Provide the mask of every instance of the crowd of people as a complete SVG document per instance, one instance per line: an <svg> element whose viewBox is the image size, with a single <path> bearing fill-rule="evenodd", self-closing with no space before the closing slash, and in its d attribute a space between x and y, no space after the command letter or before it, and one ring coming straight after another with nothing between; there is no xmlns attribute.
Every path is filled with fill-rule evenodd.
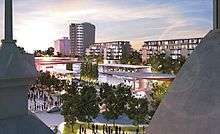
<svg viewBox="0 0 220 134"><path fill-rule="evenodd" d="M36 87L32 87L28 92L28 109L33 112L40 111L45 111L54 106L60 106L61 104L60 97L56 95L52 94L50 94L46 91L38 88Z"/></svg>
<svg viewBox="0 0 220 134"><path fill-rule="evenodd" d="M98 128L100 127L100 126L92 124L92 134L101 134L99 133L106 134L127 134L129 133L124 130L123 129L121 126L116 126L118 125L114 126L102 125L102 128ZM81 125L80 124L79 133L80 134L87 134L86 131L86 127L84 127ZM139 128L137 128L135 133L138 134L140 134L140 132ZM145 131L145 127L143 125L143 132ZM98 132L99 129L103 131L100 131Z"/></svg>
<svg viewBox="0 0 220 134"><path fill-rule="evenodd" d="M59 108L61 104L61 100L60 96L54 93L52 94L47 91L47 90L36 87L32 87L32 88L28 90L28 109L33 112L42 112L46 111L51 108L55 106ZM111 126L106 124L101 126L93 124L92 124L91 128L88 131L87 128L81 124L79 130L79 134L91 134L89 133L96 134L130 134L130 132L126 132L121 126ZM53 129L55 133L58 133L58 126L54 126L56 127ZM131 132L135 134L140 134L140 133L139 129L136 129L136 132ZM143 133L145 128L143 126Z"/></svg>

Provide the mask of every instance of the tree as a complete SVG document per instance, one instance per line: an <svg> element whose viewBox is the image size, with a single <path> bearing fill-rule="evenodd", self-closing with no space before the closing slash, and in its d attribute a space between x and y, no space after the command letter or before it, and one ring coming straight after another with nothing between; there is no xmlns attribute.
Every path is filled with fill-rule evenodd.
<svg viewBox="0 0 220 134"><path fill-rule="evenodd" d="M37 84L40 84L48 88L49 88L50 91L52 87L53 88L56 90L60 90L60 87L61 81L53 75L50 74L50 72L44 72L40 71L37 82L39 83Z"/></svg>
<svg viewBox="0 0 220 134"><path fill-rule="evenodd" d="M73 64L69 63L66 65L66 70L74 71L73 70Z"/></svg>
<svg viewBox="0 0 220 134"><path fill-rule="evenodd" d="M60 87L61 83L61 80L60 80L53 75L52 75L50 79L49 80L49 84L48 85L49 87L53 87L56 91L61 91Z"/></svg>
<svg viewBox="0 0 220 134"><path fill-rule="evenodd" d="M108 120L113 120L114 122L113 124L115 124L115 121L121 115L125 113L126 113L127 105L131 97L131 91L130 87L125 86L122 84L118 85L117 87L108 85L107 83L100 85L100 96L102 101L101 104L104 104L106 108L104 112L103 113L104 117Z"/></svg>
<svg viewBox="0 0 220 134"><path fill-rule="evenodd" d="M172 57L168 56L164 53L160 54L155 54L150 57L147 62L147 64L150 64L152 68L153 71L165 73L172 73L177 74L185 62L186 61L185 57L181 56L180 57L176 59L172 59Z"/></svg>
<svg viewBox="0 0 220 134"><path fill-rule="evenodd" d="M48 85L48 81L51 77L49 72L45 72L41 71L39 73L38 79L38 83L44 85Z"/></svg>
<svg viewBox="0 0 220 134"><path fill-rule="evenodd" d="M34 53L35 58L36 57L40 57L44 55L43 51L39 50L35 50Z"/></svg>
<svg viewBox="0 0 220 134"><path fill-rule="evenodd" d="M80 100L80 96L78 90L78 86L77 84L79 83L72 83L72 85L67 88L66 89L66 94L62 95L61 98L63 102L62 108L61 109L61 113L64 117L64 119L67 124L67 125L72 127L72 132L74 132L74 131L73 127L77 120L80 115L81 110L80 109L79 107L81 102Z"/></svg>
<svg viewBox="0 0 220 134"><path fill-rule="evenodd" d="M116 86L115 94L116 96L116 101L118 102L119 110L118 112L121 114L125 113L125 112L127 109L128 102L132 99L132 96L131 87L127 86L123 84L120 84Z"/></svg>
<svg viewBox="0 0 220 134"><path fill-rule="evenodd" d="M62 57L62 53L58 52L57 51L56 57Z"/></svg>
<svg viewBox="0 0 220 134"><path fill-rule="evenodd" d="M83 61L81 65L80 72L80 79L86 81L90 82L95 81L98 79L98 64L93 62L92 63L92 59L88 57L84 57Z"/></svg>
<svg viewBox="0 0 220 134"><path fill-rule="evenodd" d="M54 48L53 47L49 47L48 49L44 51L40 50L35 50L34 53L35 58L36 57L49 56L54 56Z"/></svg>
<svg viewBox="0 0 220 134"><path fill-rule="evenodd" d="M77 118L81 121L89 123L92 122L92 119L97 117L97 114L98 116L100 110L99 107L99 100L96 88L87 84L83 84L82 86L82 90L81 88L79 92L80 94L80 103L79 107L80 111L80 116Z"/></svg>
<svg viewBox="0 0 220 134"><path fill-rule="evenodd" d="M181 56L179 57L175 60L174 66L175 66L174 70L173 70L176 75L180 70L186 61L186 58L182 56Z"/></svg>
<svg viewBox="0 0 220 134"><path fill-rule="evenodd" d="M104 117L108 120L112 120L111 119L115 121L121 114L117 111L120 111L118 105L119 101L118 103L116 98L115 91L115 87L111 86L106 83L100 85L100 95L102 102L101 100L101 104L104 104L105 107L105 111L103 113Z"/></svg>
<svg viewBox="0 0 220 134"><path fill-rule="evenodd" d="M124 64L139 65L142 64L142 59L141 54L137 51L131 51L133 52L122 55L122 57L120 61L123 65Z"/></svg>
<svg viewBox="0 0 220 134"><path fill-rule="evenodd" d="M151 105L153 109L154 110L150 113L154 114L154 113L164 97L167 93L170 85L170 82L163 82L162 84L158 84L158 83L153 84L153 87L151 91L150 95L152 99Z"/></svg>
<svg viewBox="0 0 220 134"><path fill-rule="evenodd" d="M146 124L144 123L148 123L149 119L148 121L148 103L149 105L147 98L140 98L142 99L134 98L134 97L129 101L128 106L127 114L130 119L134 120L134 125L138 126L139 129L139 126L141 123Z"/></svg>
<svg viewBox="0 0 220 134"><path fill-rule="evenodd" d="M46 51L46 54L50 56L54 56L54 48L53 47L49 47Z"/></svg>

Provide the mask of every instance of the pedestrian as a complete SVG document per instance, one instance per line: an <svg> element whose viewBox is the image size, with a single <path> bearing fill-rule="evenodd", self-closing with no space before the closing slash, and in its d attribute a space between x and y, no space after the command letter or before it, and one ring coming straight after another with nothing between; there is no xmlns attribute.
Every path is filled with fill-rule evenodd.
<svg viewBox="0 0 220 134"><path fill-rule="evenodd" d="M96 125L92 124L92 133L94 134L95 132L95 126Z"/></svg>
<svg viewBox="0 0 220 134"><path fill-rule="evenodd" d="M112 133L111 132L111 128L112 127L108 126L108 134Z"/></svg>
<svg viewBox="0 0 220 134"><path fill-rule="evenodd" d="M115 134L118 134L118 126L116 126L115 129Z"/></svg>
<svg viewBox="0 0 220 134"><path fill-rule="evenodd" d="M103 134L105 134L105 125L103 125Z"/></svg>
<svg viewBox="0 0 220 134"><path fill-rule="evenodd" d="M84 134L86 134L86 127L84 130Z"/></svg>
<svg viewBox="0 0 220 134"><path fill-rule="evenodd" d="M96 125L96 133L98 133L98 125Z"/></svg>
<svg viewBox="0 0 220 134"><path fill-rule="evenodd" d="M121 134L121 127L119 127L119 134Z"/></svg>
<svg viewBox="0 0 220 134"><path fill-rule="evenodd" d="M136 129L136 134L139 134L139 128Z"/></svg>
<svg viewBox="0 0 220 134"><path fill-rule="evenodd" d="M106 134L108 134L108 126L107 124L105 128Z"/></svg>
<svg viewBox="0 0 220 134"><path fill-rule="evenodd" d="M80 125L79 134L81 134L81 131L82 127L80 123Z"/></svg>

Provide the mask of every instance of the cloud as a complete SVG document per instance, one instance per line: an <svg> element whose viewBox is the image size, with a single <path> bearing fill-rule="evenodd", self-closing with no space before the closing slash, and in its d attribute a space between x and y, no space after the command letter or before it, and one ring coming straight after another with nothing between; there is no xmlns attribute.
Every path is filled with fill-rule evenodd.
<svg viewBox="0 0 220 134"><path fill-rule="evenodd" d="M81 22L85 21L90 22L96 25L97 34L96 39L98 41L121 40L131 40L135 48L139 48L143 44L144 40L156 39L175 38L202 36L211 28L211 9L207 7L211 5L209 0L197 0L193 1L189 0L166 0L168 1L160 0L135 0L137 1L129 0L110 0L112 1L104 0L20 0L15 2L15 37L18 41L18 45L23 46L27 51L31 52L37 49L45 49L50 46L53 46L53 41L64 36L68 36L68 27L71 22ZM199 6L202 7L200 10Z"/></svg>

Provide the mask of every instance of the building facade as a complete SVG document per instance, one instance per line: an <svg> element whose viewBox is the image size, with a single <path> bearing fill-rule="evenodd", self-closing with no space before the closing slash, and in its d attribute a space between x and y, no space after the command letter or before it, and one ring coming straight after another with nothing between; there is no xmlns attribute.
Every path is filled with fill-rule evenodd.
<svg viewBox="0 0 220 134"><path fill-rule="evenodd" d="M142 55L142 59L145 61L147 61L153 54L160 53L165 53L170 55L173 59L177 59L178 57L183 56L187 58L193 51L196 47L202 40L202 38L191 38L187 39L178 39L166 40L150 41L146 41L142 47L141 51Z"/></svg>
<svg viewBox="0 0 220 134"><path fill-rule="evenodd" d="M63 56L69 56L71 53L71 40L67 38L69 37L64 37L63 39L56 40L54 43L54 55L58 55L61 54Z"/></svg>
<svg viewBox="0 0 220 134"><path fill-rule="evenodd" d="M102 56L104 59L104 63L119 63L121 58L125 55L131 52L131 46L129 41L113 41L111 42L107 42L95 43L88 48L87 51L87 55Z"/></svg>
<svg viewBox="0 0 220 134"><path fill-rule="evenodd" d="M71 48L71 55L81 57L85 54L86 49L92 44L95 43L95 26L93 24L87 23L83 23L75 24L77 23L72 23L70 26L70 32Z"/></svg>

